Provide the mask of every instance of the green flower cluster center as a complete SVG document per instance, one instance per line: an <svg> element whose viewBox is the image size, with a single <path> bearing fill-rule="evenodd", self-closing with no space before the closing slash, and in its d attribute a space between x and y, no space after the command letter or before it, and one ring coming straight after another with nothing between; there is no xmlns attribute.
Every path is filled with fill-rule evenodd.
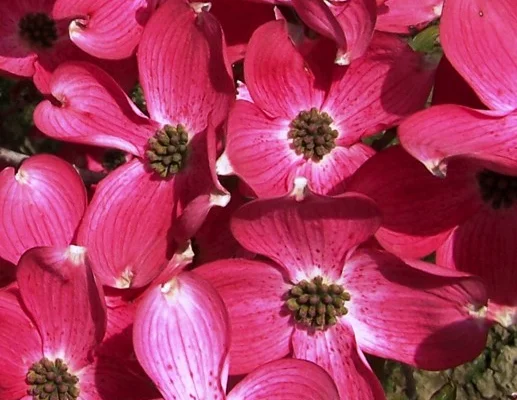
<svg viewBox="0 0 517 400"><path fill-rule="evenodd" d="M44 13L29 13L22 17L18 24L20 36L27 41L33 46L43 48L50 48L58 38L57 28L54 20Z"/></svg>
<svg viewBox="0 0 517 400"><path fill-rule="evenodd" d="M322 277L318 276L311 281L303 280L290 289L286 303L287 308L292 312L296 321L308 327L322 330L337 323L337 318L348 313L345 302L350 300L350 296L341 285L335 284L325 284Z"/></svg>
<svg viewBox="0 0 517 400"><path fill-rule="evenodd" d="M146 153L147 158L152 169L158 173L162 178L166 178L179 172L185 164L188 151L188 134L183 126L180 124L175 127L166 124L163 129L157 131L155 135L148 140L149 147Z"/></svg>
<svg viewBox="0 0 517 400"><path fill-rule="evenodd" d="M484 170L478 173L477 178L483 200L488 203L495 209L508 208L512 206L515 200L517 200L517 177L504 175L488 170Z"/></svg>
<svg viewBox="0 0 517 400"><path fill-rule="evenodd" d="M77 386L79 379L68 372L68 366L59 358L52 361L46 358L42 358L39 362L34 363L30 368L26 377L26 382L31 386L27 393L32 396L34 400L76 400L80 392Z"/></svg>
<svg viewBox="0 0 517 400"><path fill-rule="evenodd" d="M292 140L291 147L295 151L297 155L302 155L307 160L311 159L316 162L321 161L326 154L330 153L331 150L336 147L335 140L338 136L338 132L331 128L332 118L325 112L320 112L317 108L312 108L308 111L302 111L297 116L290 124L290 129L288 133L288 138Z"/></svg>

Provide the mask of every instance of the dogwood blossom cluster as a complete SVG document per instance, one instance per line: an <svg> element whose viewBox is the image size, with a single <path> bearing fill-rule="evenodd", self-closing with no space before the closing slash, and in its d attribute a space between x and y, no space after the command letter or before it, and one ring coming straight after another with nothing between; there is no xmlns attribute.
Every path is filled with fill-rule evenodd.
<svg viewBox="0 0 517 400"><path fill-rule="evenodd" d="M15 2L0 1L0 72L33 81L44 98L33 111L34 126L45 136L65 143L68 157L37 153L16 166L0 165L0 353L0 400L260 400L379 400L387 398L366 354L429 370L445 370L474 359L484 349L491 324L511 325L517 322L517 9L511 0L262 0L215 0L211 3L182 0L22 0ZM86 166L103 178L86 184L70 153L103 156L114 169L90 161ZM145 101L134 105L128 94L138 81ZM419 46L432 35L431 46Z"/></svg>

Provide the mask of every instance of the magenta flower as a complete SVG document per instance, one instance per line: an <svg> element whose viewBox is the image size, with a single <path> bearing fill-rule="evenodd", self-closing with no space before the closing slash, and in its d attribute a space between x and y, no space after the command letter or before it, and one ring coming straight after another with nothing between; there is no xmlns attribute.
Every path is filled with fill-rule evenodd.
<svg viewBox="0 0 517 400"><path fill-rule="evenodd" d="M376 0L339 0L328 2L317 0L259 0L262 2L293 7L297 14L306 25L323 36L331 39L336 43L338 50L334 61L340 65L348 65L354 60L363 56L369 46L373 35L377 13Z"/></svg>
<svg viewBox="0 0 517 400"><path fill-rule="evenodd" d="M138 41L141 28L140 23L148 17L154 6L143 0L124 1L124 7L120 7L120 2L111 1L102 3L92 0L73 2L65 0L20 1L13 4L4 1L0 7L0 70L17 76L32 77L38 89L44 93L49 93L49 80L52 72L58 65L66 60L83 60L97 63L113 74L122 85L129 88L134 85L135 73L134 63L131 59L116 61L99 60L91 56L114 59L129 58ZM120 19L124 19L124 29L120 29ZM91 55L85 53L74 44L72 40L82 49ZM143 12L144 6L147 11Z"/></svg>
<svg viewBox="0 0 517 400"><path fill-rule="evenodd" d="M283 195L289 191L294 177L305 176L316 192L326 194L342 193L346 187L346 180L374 151L359 141L363 137L375 134L398 123L403 117L423 107L432 83L433 70L425 67L423 59L398 38L385 34L375 37L366 56L347 67L333 65L331 86L327 87L329 72L314 63L308 64L297 51L289 39L284 20L266 23L255 32L249 44L244 64L245 79L249 95L248 100L238 100L229 115L226 155L231 169L247 183L259 197Z"/></svg>
<svg viewBox="0 0 517 400"><path fill-rule="evenodd" d="M396 178L400 182L411 182L412 190L388 184L384 176L383 190L376 187L364 191L358 177L355 189L370 195L377 200L390 192L400 192L391 198L394 202L389 205L383 199L379 204L390 216L391 231L383 244L391 251L419 256L439 248L437 252L437 262L445 266L479 275L487 285L493 318L504 324L510 324L517 319L517 297L515 293L516 266L517 251L513 243L517 240L515 199L516 195L517 158L516 154L517 104L517 58L507 42L499 38L515 30L517 15L510 2L503 0L492 2L472 2L460 0L452 0L445 3L441 28L441 39L446 55L456 69L490 110L478 110L459 105L440 105L415 114L400 125L399 135L402 146L435 175L446 179L439 184L432 176L424 177L426 171L407 156L392 162L400 172ZM426 199L419 214L408 212L423 195ZM369 172L362 172L363 176L386 170L386 166L372 163ZM395 197L404 210L395 210ZM424 181L432 185L424 188ZM424 245L413 246L415 241Z"/></svg>
<svg viewBox="0 0 517 400"><path fill-rule="evenodd" d="M144 369L157 386L165 400L188 398L194 400L210 399L245 400L274 399L339 400L335 384L325 371L312 363L289 359L278 361L261 366L238 384L229 394L225 396L228 373L228 354L230 343L230 332L227 311L221 298L207 282L190 272L181 272L189 260L183 255L177 253L168 266L168 270L162 275L166 279L160 279L147 290L138 306L134 324L134 345L137 357Z"/></svg>
<svg viewBox="0 0 517 400"><path fill-rule="evenodd" d="M269 361L281 358L292 352L293 357L312 361L324 368L336 382L341 398L363 400L384 399L382 388L365 360L363 352L397 360L426 369L445 369L472 359L484 348L488 327L483 315L486 304L486 295L483 287L477 278L418 261L407 263L383 251L356 248L374 233L380 224L379 212L372 200L358 194L350 193L334 198L318 195L298 186L289 196L270 199L260 199L242 206L233 217L232 230L237 240L247 249L269 258L269 260L221 260L196 268L193 272L208 280L218 291L227 306L231 322L232 336L230 374L245 373Z"/></svg>
<svg viewBox="0 0 517 400"><path fill-rule="evenodd" d="M95 358L96 348L102 341L106 327L106 312L102 289L96 282L88 264L84 248L75 246L63 247L39 247L27 251L18 263L17 280L19 290L15 285L0 291L0 366L4 372L0 381L0 398L8 400L30 399L34 400L53 399L66 399L105 400L119 398L139 400L156 398L153 388L146 380L127 369L114 358Z"/></svg>
<svg viewBox="0 0 517 400"><path fill-rule="evenodd" d="M451 158L447 163L447 177L434 177L425 167L400 147L392 147L372 157L356 172L350 181L350 189L364 194L372 198L382 210L383 218L382 226L375 235L380 244L389 251L402 257L422 257L436 250L436 260L438 264L477 275L482 278L487 289L489 300L489 317L504 325L512 325L517 319L517 295L515 288L517 273L515 266L516 253L513 244L517 237L517 213L514 203L515 183L516 177L503 174L487 168L486 164L474 159L484 153L470 154L466 153L461 157ZM430 122L428 129L438 124ZM404 140L406 131L402 130Z"/></svg>
<svg viewBox="0 0 517 400"><path fill-rule="evenodd" d="M150 118L139 112L124 93L108 75L94 66L83 63L71 63L60 66L53 75L51 88L55 101L43 101L35 110L35 122L40 129L50 136L74 142L117 148L136 156L131 161L117 169L99 184L78 233L78 243L87 247L96 274L103 284L121 288L145 286L156 276L174 249L173 239L180 241L192 236L191 230L200 225L209 208L227 197L217 182L210 166L215 160L215 130L225 118L234 96L234 86L224 59L222 31L216 20L197 3L170 1L161 6L147 24L139 47L138 58L141 83L144 91Z"/></svg>

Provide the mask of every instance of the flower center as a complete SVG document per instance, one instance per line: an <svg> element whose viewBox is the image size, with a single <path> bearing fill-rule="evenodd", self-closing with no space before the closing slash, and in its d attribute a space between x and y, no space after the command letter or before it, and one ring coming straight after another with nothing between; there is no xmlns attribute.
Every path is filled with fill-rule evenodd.
<svg viewBox="0 0 517 400"><path fill-rule="evenodd" d="M484 170L477 174L477 178L483 200L488 203L495 209L499 209L502 207L507 208L511 207L514 201L517 200L517 177L504 175L488 170Z"/></svg>
<svg viewBox="0 0 517 400"><path fill-rule="evenodd" d="M30 368L26 377L26 382L31 386L27 393L33 396L33 400L74 400L78 398L80 392L77 386L79 379L68 372L68 366L59 358L52 361L46 358L42 358L39 362L34 363Z"/></svg>
<svg viewBox="0 0 517 400"><path fill-rule="evenodd" d="M50 48L57 39L58 38L56 24L54 20L44 13L30 13L22 17L18 24L20 36L34 46L45 48Z"/></svg>
<svg viewBox="0 0 517 400"><path fill-rule="evenodd" d="M337 131L331 128L332 118L325 112L319 112L316 108L312 108L308 111L301 111L297 116L290 124L290 129L288 133L288 138L292 139L291 148L294 149L297 155L302 155L306 160L311 159L316 162L321 161L325 155L329 153L336 146L335 141L338 135Z"/></svg>
<svg viewBox="0 0 517 400"><path fill-rule="evenodd" d="M322 330L337 323L337 318L347 314L348 310L345 306L345 302L350 300L350 294L346 292L342 286L337 284L325 284L322 277L318 276L311 281L303 280L292 287L288 293L288 298L285 305L291 310L296 321L306 326Z"/></svg>
<svg viewBox="0 0 517 400"><path fill-rule="evenodd" d="M163 129L157 131L155 135L148 140L149 148L146 155L152 169L158 173L163 178L173 175L179 172L185 164L188 153L188 134L183 126L180 124L175 127L166 124Z"/></svg>

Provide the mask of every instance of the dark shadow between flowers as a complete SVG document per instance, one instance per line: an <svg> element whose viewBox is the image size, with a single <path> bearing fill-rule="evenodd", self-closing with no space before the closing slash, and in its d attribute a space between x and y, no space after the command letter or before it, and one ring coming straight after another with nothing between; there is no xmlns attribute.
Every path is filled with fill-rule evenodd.
<svg viewBox="0 0 517 400"><path fill-rule="evenodd" d="M0 257L0 289L5 286L6 286L15 281L16 277L16 266Z"/></svg>
<svg viewBox="0 0 517 400"><path fill-rule="evenodd" d="M95 373L95 383L101 400L126 399L148 400L162 397L160 393L140 365L134 353L132 343L132 335L133 325L130 325L121 332L104 341L99 348L97 352L98 360L97 358Z"/></svg>

